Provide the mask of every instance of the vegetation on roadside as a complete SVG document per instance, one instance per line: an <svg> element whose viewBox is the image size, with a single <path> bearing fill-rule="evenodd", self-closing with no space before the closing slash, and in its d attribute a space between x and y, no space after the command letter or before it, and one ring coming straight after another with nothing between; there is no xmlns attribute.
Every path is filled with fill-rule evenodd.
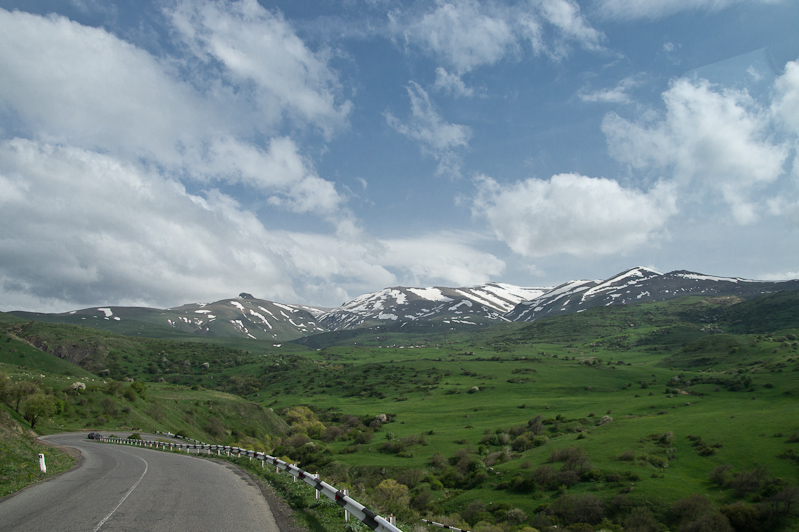
<svg viewBox="0 0 799 532"><path fill-rule="evenodd" d="M56 448L38 443L35 434L30 430L25 428L7 411L0 409L0 498L13 493L29 485L69 469L74 463L74 459L66 453ZM46 474L41 471L39 463L39 453L45 456ZM0 379L4 376L0 373Z"/></svg>

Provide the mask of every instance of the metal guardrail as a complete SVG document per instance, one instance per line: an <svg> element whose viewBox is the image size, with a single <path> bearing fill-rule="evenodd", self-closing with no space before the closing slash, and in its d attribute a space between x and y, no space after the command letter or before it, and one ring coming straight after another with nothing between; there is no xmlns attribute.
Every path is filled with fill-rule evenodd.
<svg viewBox="0 0 799 532"><path fill-rule="evenodd" d="M147 440L136 440L117 438L103 438L99 441L166 450L198 450L217 451L218 455L224 452L228 455L244 456L257 459L262 461L262 467L267 463L275 466L277 471L282 470L305 482L333 501L347 512L377 532L402 532L394 523L374 512L351 498L343 491L338 489L319 479L317 475L306 472L293 465L264 453L230 446L211 445L168 433L155 432L163 435L191 441L196 443L183 443L163 442Z"/></svg>
<svg viewBox="0 0 799 532"><path fill-rule="evenodd" d="M429 525L457 532L469 532L468 530L462 529L447 525L439 523L425 519L422 519L422 523L423 522Z"/></svg>

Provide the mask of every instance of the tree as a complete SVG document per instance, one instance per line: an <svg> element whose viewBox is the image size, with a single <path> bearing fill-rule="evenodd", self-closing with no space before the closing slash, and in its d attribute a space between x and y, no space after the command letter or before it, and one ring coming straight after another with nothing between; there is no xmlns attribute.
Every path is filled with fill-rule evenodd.
<svg viewBox="0 0 799 532"><path fill-rule="evenodd" d="M379 501L381 506L385 508L387 512L396 513L407 509L410 501L408 487L399 483L393 479L385 479L376 487L373 495L375 499Z"/></svg>
<svg viewBox="0 0 799 532"><path fill-rule="evenodd" d="M57 407L56 397L37 392L26 396L22 404L23 416L31 425L31 429L33 429L38 419L42 417L49 417L55 414Z"/></svg>
<svg viewBox="0 0 799 532"><path fill-rule="evenodd" d="M10 384L10 380L8 376L5 372L0 372L0 401L5 402L8 391L8 388Z"/></svg>
<svg viewBox="0 0 799 532"><path fill-rule="evenodd" d="M143 399L146 399L146 386L143 382L135 381L129 385L129 389L133 391L140 397Z"/></svg>
<svg viewBox="0 0 799 532"><path fill-rule="evenodd" d="M8 386L7 398L14 403L14 408L17 413L20 413L20 405L24 398L35 393L40 393L41 391L34 383L27 381L17 381Z"/></svg>
<svg viewBox="0 0 799 532"><path fill-rule="evenodd" d="M635 507L630 513L624 521L624 528L625 532L659 532L664 528L656 519L650 509L645 507Z"/></svg>

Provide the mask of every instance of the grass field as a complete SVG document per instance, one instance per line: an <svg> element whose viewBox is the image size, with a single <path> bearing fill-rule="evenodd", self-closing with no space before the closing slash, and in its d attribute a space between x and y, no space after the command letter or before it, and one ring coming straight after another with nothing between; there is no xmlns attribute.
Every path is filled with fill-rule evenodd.
<svg viewBox="0 0 799 532"><path fill-rule="evenodd" d="M690 298L625 307L605 307L533 323L453 328L450 324L432 323L325 334L275 348L244 341L222 344L131 338L96 332L53 325L9 323L10 333L0 340L0 368L16 378L39 378L43 387L58 391L77 378L97 380L82 406L69 396L72 409L42 423L42 431L99 424L179 431L207 441L242 442L295 461L379 508L411 521L423 516L478 531L540 529L555 525L576 530L663 530L799 530L794 512L799 508L799 357L797 295L779 294L745 303L733 298ZM43 361L22 339L44 339L49 345L92 343L95 354L107 346L106 380L54 357ZM124 383L110 391L111 377L119 374L147 382L147 396L129 400ZM235 392L247 400L236 399L223 392Z"/></svg>

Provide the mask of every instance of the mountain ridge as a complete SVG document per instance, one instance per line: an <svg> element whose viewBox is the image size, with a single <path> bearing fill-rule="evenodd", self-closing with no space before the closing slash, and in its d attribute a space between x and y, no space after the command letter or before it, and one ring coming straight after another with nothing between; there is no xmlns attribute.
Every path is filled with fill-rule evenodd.
<svg viewBox="0 0 799 532"><path fill-rule="evenodd" d="M58 314L49 314L15 311L10 314L31 319L91 326L130 334L138 328L157 327L166 335L169 331L194 336L237 337L279 342L293 340L322 332L347 330L389 323L428 321L474 326L497 322L531 322L545 317L584 311L595 306L666 300L688 295L734 296L746 299L775 292L799 290L799 280L765 281L713 276L685 270L676 270L664 274L647 267L632 267L604 280L572 280L553 287L525 287L497 282L469 287L391 287L358 296L336 308L328 308L280 303L256 298L248 293L210 303L191 303L167 309L111 306L90 308Z"/></svg>

